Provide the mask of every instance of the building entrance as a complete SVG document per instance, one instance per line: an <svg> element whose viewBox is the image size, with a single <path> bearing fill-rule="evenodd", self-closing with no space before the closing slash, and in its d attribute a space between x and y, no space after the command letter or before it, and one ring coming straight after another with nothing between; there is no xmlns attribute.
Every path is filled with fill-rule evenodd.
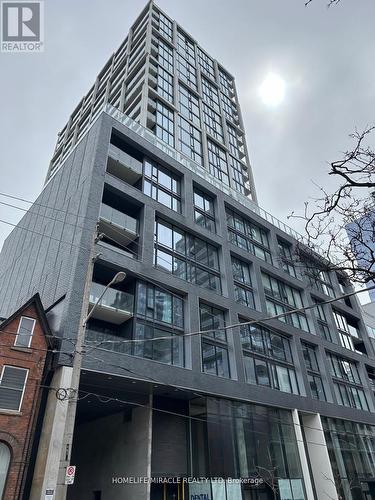
<svg viewBox="0 0 375 500"><path fill-rule="evenodd" d="M252 488L254 489L245 490L243 493L243 500L274 500L274 497L272 492L269 487L265 486L261 486L263 487Z"/></svg>
<svg viewBox="0 0 375 500"><path fill-rule="evenodd" d="M151 500L274 500L273 494L269 487L265 485L252 488L241 491L240 484L233 488L229 488L223 484L222 487L209 481L202 485L174 484L153 484L151 488Z"/></svg>
<svg viewBox="0 0 375 500"><path fill-rule="evenodd" d="M364 500L375 500L375 479L365 482L361 482L362 493Z"/></svg>
<svg viewBox="0 0 375 500"><path fill-rule="evenodd" d="M188 500L189 498L188 491L186 485L182 484L153 484L151 488L151 500Z"/></svg>

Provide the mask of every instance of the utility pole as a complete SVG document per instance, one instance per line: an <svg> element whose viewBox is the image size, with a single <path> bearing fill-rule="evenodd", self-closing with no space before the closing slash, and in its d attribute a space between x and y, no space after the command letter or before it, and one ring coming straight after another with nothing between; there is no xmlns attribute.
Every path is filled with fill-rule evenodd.
<svg viewBox="0 0 375 500"><path fill-rule="evenodd" d="M78 393L79 387L86 327L85 319L87 315L89 304L90 291L93 275L94 263L96 259L95 250L95 244L98 240L97 234L97 230L95 230L92 237L90 256L86 276L80 319L74 353L72 366L71 385L68 395L68 405L60 460L55 500L65 500L67 492L67 485L65 485L65 478L66 468L70 463L76 414Z"/></svg>
<svg viewBox="0 0 375 500"><path fill-rule="evenodd" d="M110 286L123 281L126 277L126 273L121 271L117 273L111 281L105 286L103 291L94 304L90 312L88 312L89 306L90 291L92 283L94 264L98 256L95 253L95 245L97 241L101 239L102 235L97 236L97 231L95 231L93 238L86 278L79 325L72 366L71 384L68 390L68 403L62 447L56 489L56 495L54 500L65 500L67 493L67 486L65 482L66 469L70 464L75 423L82 362L84 353L84 346L86 327L88 321Z"/></svg>

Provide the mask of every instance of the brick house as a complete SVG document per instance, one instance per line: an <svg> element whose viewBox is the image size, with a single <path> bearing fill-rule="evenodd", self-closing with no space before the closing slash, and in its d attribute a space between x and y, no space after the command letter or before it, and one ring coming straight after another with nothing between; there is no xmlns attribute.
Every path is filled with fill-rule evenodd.
<svg viewBox="0 0 375 500"><path fill-rule="evenodd" d="M2 321L0 325L0 479L0 500L6 500L28 498L28 490L33 467L33 458L37 449L39 429L39 413L47 392L46 387L48 375L51 366L52 350L52 337L40 297L36 294L20 308L8 318Z"/></svg>

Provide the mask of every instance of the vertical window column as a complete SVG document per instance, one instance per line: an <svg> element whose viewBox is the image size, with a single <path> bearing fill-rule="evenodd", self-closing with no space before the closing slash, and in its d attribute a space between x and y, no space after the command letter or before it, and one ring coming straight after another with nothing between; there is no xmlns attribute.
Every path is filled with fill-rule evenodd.
<svg viewBox="0 0 375 500"><path fill-rule="evenodd" d="M230 377L229 360L226 330L219 330L225 326L225 316L223 311L214 307L204 304L200 304L200 330L211 330L202 335L202 368L204 372L222 377Z"/></svg>
<svg viewBox="0 0 375 500"><path fill-rule="evenodd" d="M320 373L316 353L316 348L308 344L302 343L302 349L305 363L307 371L307 376L312 396L315 399L326 401L326 396L325 392L324 387Z"/></svg>
<svg viewBox="0 0 375 500"><path fill-rule="evenodd" d="M225 184L229 185L228 167L226 155L225 151L213 142L207 139L208 150L208 154L209 170L211 174Z"/></svg>
<svg viewBox="0 0 375 500"><path fill-rule="evenodd" d="M162 140L174 148L174 112L160 102L160 101L156 101L156 114L155 135Z"/></svg>

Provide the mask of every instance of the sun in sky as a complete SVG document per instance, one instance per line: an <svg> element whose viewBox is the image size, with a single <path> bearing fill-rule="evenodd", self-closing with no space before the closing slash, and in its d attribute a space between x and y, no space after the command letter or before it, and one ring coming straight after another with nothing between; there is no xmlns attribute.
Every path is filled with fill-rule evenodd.
<svg viewBox="0 0 375 500"><path fill-rule="evenodd" d="M275 73L269 72L261 84L259 88L259 93L260 97L265 105L272 107L277 107L284 101L285 95L286 86L285 82L282 77Z"/></svg>

